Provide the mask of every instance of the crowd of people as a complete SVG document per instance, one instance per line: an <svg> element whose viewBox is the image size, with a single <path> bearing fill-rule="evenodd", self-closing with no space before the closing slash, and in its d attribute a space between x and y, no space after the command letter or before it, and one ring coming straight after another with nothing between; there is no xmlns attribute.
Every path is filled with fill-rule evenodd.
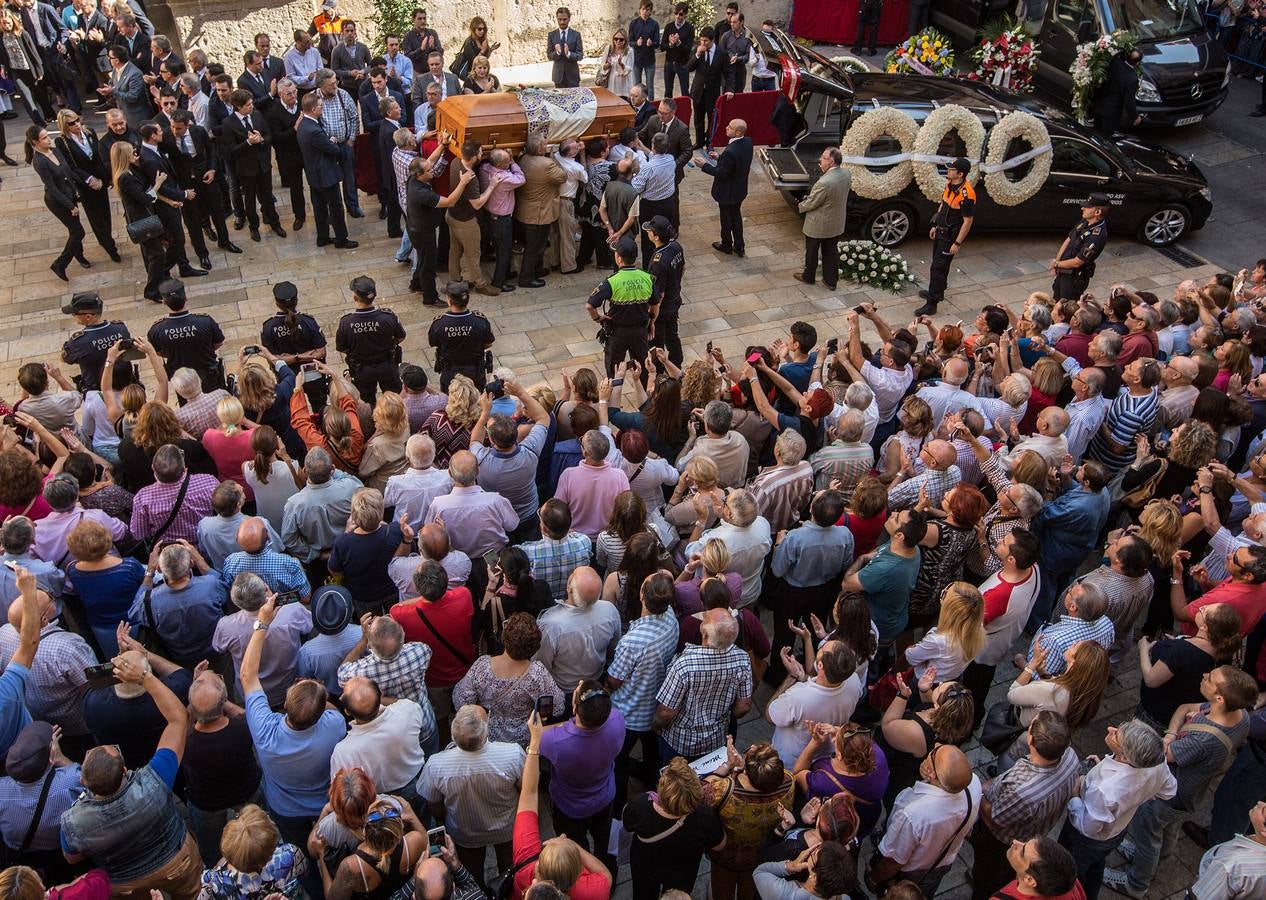
<svg viewBox="0 0 1266 900"><path fill-rule="evenodd" d="M0 760L0 897L224 898L609 898L625 865L636 900L691 895L705 863L712 898L931 898L957 863L976 898L1095 900L1102 888L1146 898L1182 833L1206 850L1189 890L1195 900L1263 897L1266 881L1266 261L1161 295L1123 285L1091 295L1098 202L1052 263L1053 291L982 308L972 325L933 320L944 277L908 324L862 303L838 336L799 320L770 345L709 346L688 360L675 327L686 257L676 239L684 165L708 173L721 216L717 253L745 255L742 210L752 149L743 121L727 122L725 152L704 156L708 122L692 142L671 98L652 104L656 51L716 89L744 88L739 8L694 40L681 11L661 31L647 3L603 59L609 86L625 84L640 121L614 143L529 141L520 159L472 143L449 155L432 113L447 95L498 89L486 62L497 47L478 18L451 66L423 12L374 59L330 0L280 59L262 34L237 79L143 31L139 2L75 0L64 17L69 60L100 42L116 73L103 88L110 133L98 141L76 109L91 82L51 63L31 84L31 116L57 114L59 135L34 125L27 150L71 239L55 270L83 257L81 211L112 258L107 184L116 186L132 225L158 212L163 232L144 238L149 296L168 310L141 338L108 316L98 293L76 292L62 310L78 324L58 360L23 364L13 401L0 401ZM301 229L306 177L321 243L349 248L344 212L356 216L354 137L378 113L382 211L426 304L446 304L429 329L433 368L402 353L406 330L363 274L333 336L341 367L289 281L273 285L277 311L226 365L220 325L189 307L182 276L199 275L171 237L181 229L235 248L224 211L286 237L271 194L273 153ZM603 367L563 368L560 390L496 365L494 330L470 296L543 285L552 265L573 273L591 261L615 270L585 303L606 341ZM849 183L829 148L807 199L805 281L832 280ZM47 3L31 2L19 40L0 35L7 60L44 61ZM571 80L582 42L562 9L548 48L559 84ZM947 248L965 240L974 208L959 199L940 225ZM772 737L753 740L751 722L763 716ZM1107 749L1083 758L1077 737Z"/></svg>

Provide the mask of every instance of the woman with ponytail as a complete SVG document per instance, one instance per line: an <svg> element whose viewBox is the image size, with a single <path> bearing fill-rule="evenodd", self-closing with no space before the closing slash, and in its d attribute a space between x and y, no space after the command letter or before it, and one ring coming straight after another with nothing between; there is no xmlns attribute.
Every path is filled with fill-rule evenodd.
<svg viewBox="0 0 1266 900"><path fill-rule="evenodd" d="M205 431L201 437L202 444L216 465L217 475L221 480L233 480L244 488L248 500L253 499L253 493L244 476L243 467L253 456L251 444L251 424L245 421L245 412L241 402L237 397L227 396L216 404L216 415L220 423L219 427Z"/></svg>
<svg viewBox="0 0 1266 900"><path fill-rule="evenodd" d="M253 457L242 464L242 474L248 489L254 494L257 515L264 518L280 533L285 501L306 484L306 476L292 458L272 427L261 425L251 430L250 447Z"/></svg>
<svg viewBox="0 0 1266 900"><path fill-rule="evenodd" d="M326 900L385 900L410 880L415 867L427 848L427 834L408 805L397 798L386 797L376 800L366 814L361 842L339 865L332 877L324 856L324 841L319 835L309 839L310 848L321 850L316 856Z"/></svg>

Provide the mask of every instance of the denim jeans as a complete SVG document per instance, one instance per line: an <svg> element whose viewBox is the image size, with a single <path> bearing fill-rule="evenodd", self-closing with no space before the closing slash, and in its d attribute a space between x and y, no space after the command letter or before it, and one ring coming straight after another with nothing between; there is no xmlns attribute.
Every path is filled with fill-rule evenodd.
<svg viewBox="0 0 1266 900"><path fill-rule="evenodd" d="M1066 821L1059 836L1059 843L1073 855L1078 875L1088 900L1097 900L1101 888L1106 858L1120 843L1124 837L1125 832L1107 840L1098 840L1085 836Z"/></svg>
<svg viewBox="0 0 1266 900"><path fill-rule="evenodd" d="M1127 831L1135 846L1134 859L1127 871L1127 877L1130 888L1140 893L1146 893L1163 857L1172 854L1183 823L1189 816L1188 810L1172 807L1170 800L1152 799L1143 804L1136 812Z"/></svg>
<svg viewBox="0 0 1266 900"><path fill-rule="evenodd" d="M1260 797L1266 796L1266 748L1257 749L1250 741L1242 747L1221 782L1215 794L1209 833L1210 846L1222 843L1245 831L1248 826L1248 812Z"/></svg>
<svg viewBox="0 0 1266 900"><path fill-rule="evenodd" d="M655 77L656 67L653 57L650 62L641 65L635 61L633 68L633 80L635 84L641 84L646 88L647 100L655 101Z"/></svg>
<svg viewBox="0 0 1266 900"><path fill-rule="evenodd" d="M402 236L399 248L394 255L395 261L402 262L410 259L413 254L413 247L407 230L405 230Z"/></svg>
<svg viewBox="0 0 1266 900"><path fill-rule="evenodd" d="M777 80L775 76L759 76L753 75L751 83L751 91L756 92L773 90L776 88Z"/></svg>

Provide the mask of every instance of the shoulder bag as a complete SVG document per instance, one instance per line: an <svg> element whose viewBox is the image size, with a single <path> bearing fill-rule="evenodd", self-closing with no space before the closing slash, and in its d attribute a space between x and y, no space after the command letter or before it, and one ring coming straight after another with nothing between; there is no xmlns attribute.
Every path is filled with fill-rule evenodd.
<svg viewBox="0 0 1266 900"><path fill-rule="evenodd" d="M1004 699L988 708L978 742L997 756L1006 751L1020 734L1027 729L1021 724L1017 710L1010 702Z"/></svg>
<svg viewBox="0 0 1266 900"><path fill-rule="evenodd" d="M911 874L918 874L918 878L910 878L909 874L900 872L885 882L871 885L869 872L867 876L867 885L873 889L877 896L883 897L895 882L906 879L913 880L920 890L923 890L926 879L940 867L950 848L971 819L974 803L969 787L967 793L967 809L962 820L942 849L933 864L924 871ZM880 855L876 849L872 862Z"/></svg>
<svg viewBox="0 0 1266 900"><path fill-rule="evenodd" d="M191 473L187 472L167 518L164 522L145 543L146 552L147 556L160 541L163 536L170 528L180 511L191 477Z"/></svg>
<svg viewBox="0 0 1266 900"><path fill-rule="evenodd" d="M51 788L51 784L57 770L55 767L50 767L43 784L32 819L20 847L15 851L0 841L0 865L7 867L19 864L33 841L43 814Z"/></svg>
<svg viewBox="0 0 1266 900"><path fill-rule="evenodd" d="M1201 723L1191 723L1182 727L1181 732L1195 732L1213 734L1222 744L1226 752L1224 759L1214 777L1224 774L1233 761L1236 755L1236 751L1229 737L1223 730L1212 725Z"/></svg>
<svg viewBox="0 0 1266 900"><path fill-rule="evenodd" d="M129 240L134 244L142 244L160 237L166 232L162 222L157 215L153 214L128 223L126 229Z"/></svg>
<svg viewBox="0 0 1266 900"><path fill-rule="evenodd" d="M454 647L435 627L429 620L419 604L414 606L415 611L422 622L427 628L454 657L465 666L470 666L473 661L469 659Z"/></svg>
<svg viewBox="0 0 1266 900"><path fill-rule="evenodd" d="M488 887L487 894L495 900L510 900L514 893L514 881L518 872L527 866L534 864L539 859L539 853L514 865L502 873L488 880Z"/></svg>

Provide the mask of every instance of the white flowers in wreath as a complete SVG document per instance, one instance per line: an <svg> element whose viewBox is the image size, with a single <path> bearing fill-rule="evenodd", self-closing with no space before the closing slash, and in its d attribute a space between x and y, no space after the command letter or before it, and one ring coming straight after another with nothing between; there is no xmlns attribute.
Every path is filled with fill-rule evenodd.
<svg viewBox="0 0 1266 900"><path fill-rule="evenodd" d="M845 157L863 158L871 144L884 135L892 136L900 145L901 153L909 154L914 146L920 129L911 116L899 109L887 107L867 111L850 126L841 144L841 151ZM844 162L851 174L851 191L867 199L883 199L896 195L909 184L913 176L911 162L907 159L899 162L886 172L876 174L864 165L854 162Z"/></svg>
<svg viewBox="0 0 1266 900"><path fill-rule="evenodd" d="M855 56L846 55L832 57L830 61L848 73L866 73L870 70L866 63Z"/></svg>
<svg viewBox="0 0 1266 900"><path fill-rule="evenodd" d="M965 144L965 157L972 162L972 169L967 179L974 185L981 174L978 161L985 145L985 130L977 115L961 105L946 105L935 109L927 116L919 131L914 144L914 154L924 156L934 156L940 154L940 147L948 132L956 131ZM948 183L935 162L915 161L912 166L914 178L925 197L932 202L939 202Z"/></svg>
<svg viewBox="0 0 1266 900"><path fill-rule="evenodd" d="M1028 113L1016 110L1006 114L990 131L987 152L984 162L986 173L983 185L993 201L1003 206L1016 206L1035 196L1044 184L1050 172L1052 161L1049 131L1040 120ZM1045 149L1034 157L1028 173L1020 181L1011 182L1002 167L1006 161L1006 152L1012 141L1017 139L1028 144L1031 150Z"/></svg>

